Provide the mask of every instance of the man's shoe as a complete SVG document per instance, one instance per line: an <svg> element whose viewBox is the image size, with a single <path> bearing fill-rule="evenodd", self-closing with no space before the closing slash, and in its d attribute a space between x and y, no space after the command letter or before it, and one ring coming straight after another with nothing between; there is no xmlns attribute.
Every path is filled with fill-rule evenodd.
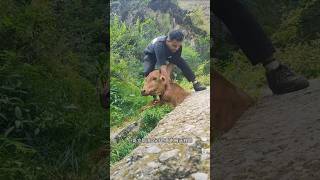
<svg viewBox="0 0 320 180"><path fill-rule="evenodd" d="M272 70L266 73L267 80L270 88L274 94L283 94L303 89L309 86L309 83L307 79L302 76L297 75L288 68L287 66L280 64L278 68L274 70Z"/></svg>
<svg viewBox="0 0 320 180"><path fill-rule="evenodd" d="M197 91L201 91L206 89L206 87L201 85L199 82L197 82L193 84L194 90Z"/></svg>

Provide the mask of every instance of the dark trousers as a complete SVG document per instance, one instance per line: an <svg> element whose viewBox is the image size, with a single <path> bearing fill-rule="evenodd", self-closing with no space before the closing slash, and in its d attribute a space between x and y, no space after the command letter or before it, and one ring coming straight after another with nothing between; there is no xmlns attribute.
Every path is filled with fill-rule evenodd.
<svg viewBox="0 0 320 180"><path fill-rule="evenodd" d="M178 59L170 59L169 62L175 64L182 72L189 82L193 82L195 79L196 78L194 73L190 67L185 60L181 57ZM144 69L144 77L147 77L149 73L153 71L155 69L156 61L157 61L155 57L151 55L147 54L144 57L143 61Z"/></svg>
<svg viewBox="0 0 320 180"><path fill-rule="evenodd" d="M220 19L221 19L231 32L233 37L243 51L249 59L253 65L260 63L266 63L272 56L275 51L271 41L264 32L261 26L257 22L253 16L248 10L248 9L241 4L238 0L214 0L213 7L213 13Z"/></svg>

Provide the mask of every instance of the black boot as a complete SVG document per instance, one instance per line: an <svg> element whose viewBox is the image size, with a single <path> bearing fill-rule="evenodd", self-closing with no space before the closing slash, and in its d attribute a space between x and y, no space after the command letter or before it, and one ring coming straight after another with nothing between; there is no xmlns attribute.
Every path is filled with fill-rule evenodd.
<svg viewBox="0 0 320 180"><path fill-rule="evenodd" d="M309 86L309 83L307 79L302 76L297 75L288 68L287 66L280 64L278 68L273 70L267 71L266 74L267 80L270 88L274 94L283 94L303 89Z"/></svg>
<svg viewBox="0 0 320 180"><path fill-rule="evenodd" d="M206 89L206 87L201 85L200 83L196 81L196 82L193 83L194 90L197 91L201 91Z"/></svg>

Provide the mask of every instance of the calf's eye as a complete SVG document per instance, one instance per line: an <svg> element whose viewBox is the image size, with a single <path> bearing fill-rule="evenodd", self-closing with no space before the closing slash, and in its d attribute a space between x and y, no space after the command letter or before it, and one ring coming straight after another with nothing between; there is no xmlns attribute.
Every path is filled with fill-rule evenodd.
<svg viewBox="0 0 320 180"><path fill-rule="evenodd" d="M155 76L153 79L154 81L158 79L156 78Z"/></svg>

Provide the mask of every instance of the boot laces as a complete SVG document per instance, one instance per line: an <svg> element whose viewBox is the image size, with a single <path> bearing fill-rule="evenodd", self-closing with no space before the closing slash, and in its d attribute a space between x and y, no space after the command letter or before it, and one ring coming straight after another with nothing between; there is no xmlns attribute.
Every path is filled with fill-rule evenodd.
<svg viewBox="0 0 320 180"><path fill-rule="evenodd" d="M281 65L280 64L279 73L279 77L282 79L286 79L291 76L294 76L294 74L287 66Z"/></svg>

